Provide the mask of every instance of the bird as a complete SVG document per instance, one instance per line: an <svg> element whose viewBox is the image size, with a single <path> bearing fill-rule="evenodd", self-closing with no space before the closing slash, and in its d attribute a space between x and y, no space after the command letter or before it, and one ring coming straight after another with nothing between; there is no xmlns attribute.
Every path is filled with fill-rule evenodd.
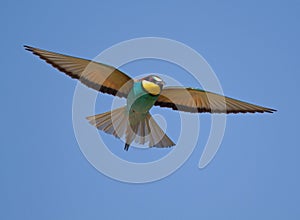
<svg viewBox="0 0 300 220"><path fill-rule="evenodd" d="M87 117L88 122L96 128L114 136L119 139L124 138L125 142L124 150L128 151L133 142L150 147L165 148L174 146L175 144L160 127L150 114L150 109L154 106L164 107L179 111L194 113L223 113L227 114L232 113L272 113L276 111L275 109L264 107L224 96L197 88L174 86L166 86L162 78L154 74L138 79L134 79L115 67L106 64L62 54L24 45L25 49L31 52L54 67L72 78L76 79L88 87L100 92L116 96L122 98L126 98L126 105L111 111Z"/></svg>

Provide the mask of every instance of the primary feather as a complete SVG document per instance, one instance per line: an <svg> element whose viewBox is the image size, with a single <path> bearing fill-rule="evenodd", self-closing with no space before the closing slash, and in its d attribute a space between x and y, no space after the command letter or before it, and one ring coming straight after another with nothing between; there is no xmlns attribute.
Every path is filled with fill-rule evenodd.
<svg viewBox="0 0 300 220"><path fill-rule="evenodd" d="M80 80L84 84L89 87L101 92L122 97L127 97L133 84L133 80L129 76L117 69L111 66L93 61L60 54L28 46L24 46L26 50L27 50L38 56L54 67L70 76L71 77Z"/></svg>
<svg viewBox="0 0 300 220"><path fill-rule="evenodd" d="M178 87L165 87L162 91L158 99L154 105L171 108L174 110L176 110L197 113L207 112L212 113L253 113L257 112L261 113L265 112L272 113L276 110L252 104L234 99L227 97L222 96L217 94L198 89Z"/></svg>

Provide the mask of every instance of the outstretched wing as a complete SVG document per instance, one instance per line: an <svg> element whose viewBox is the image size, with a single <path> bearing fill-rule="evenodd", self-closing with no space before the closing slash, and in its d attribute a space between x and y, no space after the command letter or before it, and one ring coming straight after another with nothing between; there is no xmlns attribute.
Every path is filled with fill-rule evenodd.
<svg viewBox="0 0 300 220"><path fill-rule="evenodd" d="M189 112L194 112L227 113L250 113L261 112L259 113L267 112L272 113L276 110L256 105L230 98L226 97L213 93L198 89L178 87L165 87L162 91L155 104L156 105L162 107L168 107L174 110Z"/></svg>
<svg viewBox="0 0 300 220"><path fill-rule="evenodd" d="M101 92L122 97L127 97L133 84L133 80L128 76L124 73L113 67L103 64L89 60L74 57L60 54L39 49L28 46L24 46L26 50L27 50L38 56L54 67L70 76L71 77L80 80L84 84L89 87Z"/></svg>

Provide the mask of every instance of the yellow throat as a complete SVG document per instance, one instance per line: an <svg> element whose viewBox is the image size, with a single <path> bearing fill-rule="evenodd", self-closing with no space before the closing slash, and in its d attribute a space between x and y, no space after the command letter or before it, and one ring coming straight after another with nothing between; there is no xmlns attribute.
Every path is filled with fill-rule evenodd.
<svg viewBox="0 0 300 220"><path fill-rule="evenodd" d="M142 85L145 90L150 94L153 95L159 95L161 91L160 87L154 83L152 82L150 82L146 80L142 80Z"/></svg>

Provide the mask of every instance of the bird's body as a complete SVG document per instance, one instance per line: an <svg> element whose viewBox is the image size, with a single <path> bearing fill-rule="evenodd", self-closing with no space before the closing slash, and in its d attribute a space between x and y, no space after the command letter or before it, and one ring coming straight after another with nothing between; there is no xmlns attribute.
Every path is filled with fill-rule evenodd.
<svg viewBox="0 0 300 220"><path fill-rule="evenodd" d="M160 80L160 78L156 76L151 75L135 82L134 83L127 97L126 106L107 113L100 114L93 116L87 118L90 122L93 125L107 133L111 134L119 138L125 136L125 145L124 149L127 150L133 141L143 144L149 142L150 147L156 146L157 147L170 147L175 145L167 135L163 132L159 126L153 119L149 111L154 105L159 97L163 81L158 85L148 80L156 79Z"/></svg>
<svg viewBox="0 0 300 220"><path fill-rule="evenodd" d="M127 98L126 106L104 113L87 117L90 123L99 129L118 138L125 138L125 150L127 150L132 142L136 142L140 144L148 144L149 147L170 147L175 145L150 115L149 110L154 106L166 107L181 111L196 113L208 112L213 113L253 113L257 112L261 113L266 112L272 113L276 110L252 104L198 89L179 87L164 87L164 82L160 77L153 75L148 76L141 79L133 79L114 67L92 61L60 54L27 46L25 46L25 49L40 57L54 67L72 77L77 79L87 86L98 91L123 98Z"/></svg>
<svg viewBox="0 0 300 220"><path fill-rule="evenodd" d="M137 113L144 114L148 113L149 111L153 106L157 100L159 95L152 95L145 90L142 85L142 82L140 81L134 83L132 88L127 98L127 109L129 112L133 112Z"/></svg>

